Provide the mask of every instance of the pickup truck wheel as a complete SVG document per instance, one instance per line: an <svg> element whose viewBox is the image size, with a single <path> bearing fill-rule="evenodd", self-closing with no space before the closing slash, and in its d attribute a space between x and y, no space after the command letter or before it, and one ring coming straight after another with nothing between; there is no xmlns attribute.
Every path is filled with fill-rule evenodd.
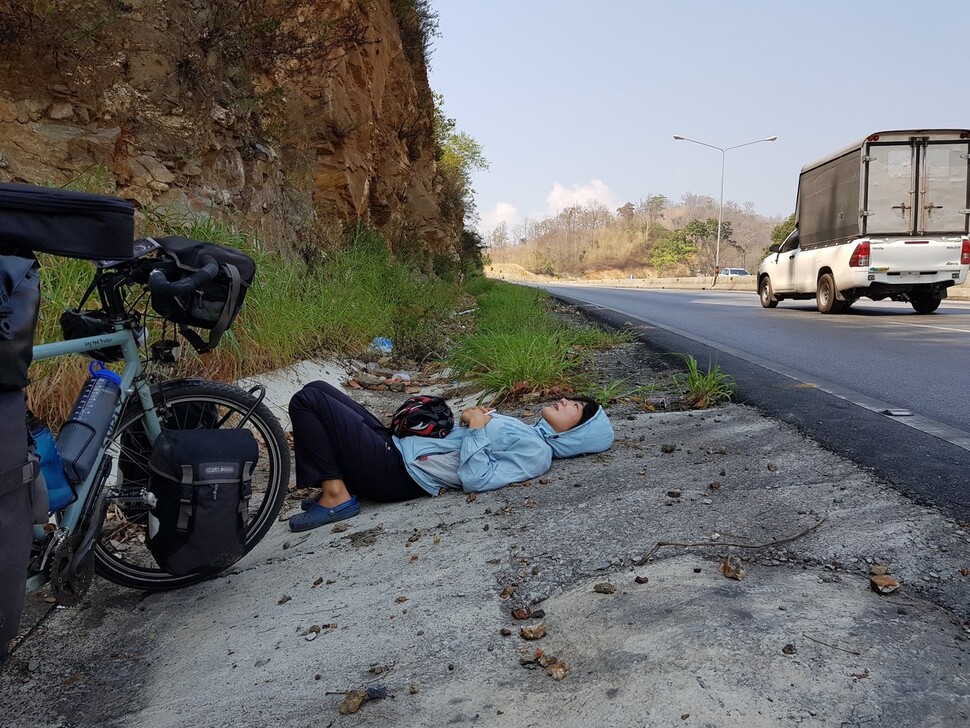
<svg viewBox="0 0 970 728"><path fill-rule="evenodd" d="M937 299L929 296L911 299L911 304L917 314L929 314L935 312L941 303L941 299Z"/></svg>
<svg viewBox="0 0 970 728"><path fill-rule="evenodd" d="M843 308L843 302L837 299L837 290L835 284L834 278L830 273L826 273L819 278L817 286L817 307L819 311L824 314L837 314L841 312Z"/></svg>
<svg viewBox="0 0 970 728"><path fill-rule="evenodd" d="M759 294L761 305L765 308L775 308L778 304L778 300L774 297L769 277L765 276L761 281L759 285Z"/></svg>

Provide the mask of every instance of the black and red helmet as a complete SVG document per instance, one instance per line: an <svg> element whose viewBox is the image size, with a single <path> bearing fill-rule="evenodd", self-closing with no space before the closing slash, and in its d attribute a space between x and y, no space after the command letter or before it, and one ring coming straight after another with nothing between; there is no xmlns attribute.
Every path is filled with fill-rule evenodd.
<svg viewBox="0 0 970 728"><path fill-rule="evenodd" d="M394 435L401 437L413 435L436 438L443 438L451 431L454 425L454 419L452 411L443 398L434 396L420 395L408 398L393 415L390 427Z"/></svg>

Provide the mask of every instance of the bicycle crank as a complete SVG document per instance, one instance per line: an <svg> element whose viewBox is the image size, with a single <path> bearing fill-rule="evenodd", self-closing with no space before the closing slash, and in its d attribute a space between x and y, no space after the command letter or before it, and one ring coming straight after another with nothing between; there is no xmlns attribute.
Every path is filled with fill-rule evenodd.
<svg viewBox="0 0 970 728"><path fill-rule="evenodd" d="M60 606L75 606L86 594L94 577L94 561L92 552L88 550L80 559L76 558L74 547L69 541L64 541L56 547L50 561L50 583L52 594Z"/></svg>

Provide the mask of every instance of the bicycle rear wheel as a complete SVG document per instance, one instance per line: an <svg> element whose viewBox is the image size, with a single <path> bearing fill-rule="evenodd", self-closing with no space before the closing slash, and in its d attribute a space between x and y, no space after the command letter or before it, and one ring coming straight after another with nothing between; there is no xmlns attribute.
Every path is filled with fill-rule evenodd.
<svg viewBox="0 0 970 728"><path fill-rule="evenodd" d="M244 426L251 431L259 447L260 457L252 477L252 491L246 537L247 553L259 542L275 521L288 488L290 473L290 457L287 442L278 420L262 402L256 407L256 398L237 387L204 380L176 380L163 383L153 394L163 427L173 429L237 427L247 413L252 412ZM96 572L105 578L120 585L145 590L163 590L181 587L202 581L224 569L184 576L174 576L160 569L146 545L148 506L110 504L101 533L94 549ZM145 418L137 398L132 398L123 412L107 452L114 464L102 488L122 487L128 489L149 486L147 465L151 450L145 427Z"/></svg>

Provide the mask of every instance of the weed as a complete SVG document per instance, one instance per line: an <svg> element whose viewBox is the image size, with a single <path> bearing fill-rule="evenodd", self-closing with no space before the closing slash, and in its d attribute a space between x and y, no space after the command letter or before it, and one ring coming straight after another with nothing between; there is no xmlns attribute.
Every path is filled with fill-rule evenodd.
<svg viewBox="0 0 970 728"><path fill-rule="evenodd" d="M703 408L730 401L736 390L736 384L730 376L723 373L719 366L709 364L706 372L701 371L695 358L688 354L678 354L685 362L687 371L673 375L674 384L683 393L683 402L690 408Z"/></svg>
<svg viewBox="0 0 970 728"><path fill-rule="evenodd" d="M540 290L471 277L465 291L475 293L478 301L477 329L458 342L449 356L449 362L459 375L471 377L498 399L530 391L557 389L568 392L584 389L590 384L584 370L588 350L612 345L619 342L618 337L591 327L572 327L555 320L548 308L548 296Z"/></svg>

